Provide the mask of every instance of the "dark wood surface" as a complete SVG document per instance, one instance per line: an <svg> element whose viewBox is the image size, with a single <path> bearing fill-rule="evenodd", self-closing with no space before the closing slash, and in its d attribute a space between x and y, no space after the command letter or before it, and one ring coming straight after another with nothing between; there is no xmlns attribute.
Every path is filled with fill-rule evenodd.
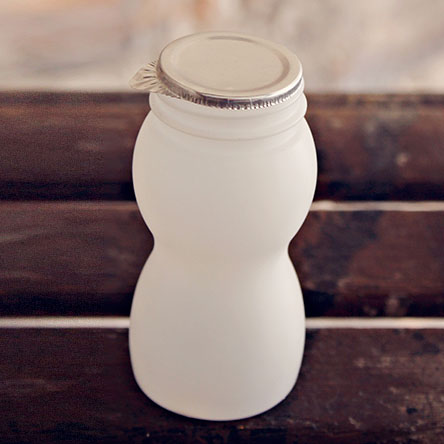
<svg viewBox="0 0 444 444"><path fill-rule="evenodd" d="M412 200L443 199L444 195L444 95L309 95L309 105L307 119L312 129L318 151L319 173L317 197L329 199L362 199L379 200L389 199Z"/></svg>
<svg viewBox="0 0 444 444"><path fill-rule="evenodd" d="M208 443L274 444L315 443L376 443L395 444L444 443L444 330L308 330L304 361L298 383L288 398L268 413L246 420L231 422L208 422L189 419L164 411L141 393L133 379L129 361L126 330L104 329L0 329L0 443ZM137 131L149 108L146 94L109 94L0 92L0 269L0 315L128 315L134 286L154 242L136 208L131 180L131 155ZM313 211L289 249L303 287L308 316L444 316L444 211L424 211L419 203L413 210ZM343 200L439 200L444 198L444 95L309 95L308 119L317 144L320 171L316 198Z"/></svg>
<svg viewBox="0 0 444 444"><path fill-rule="evenodd" d="M131 202L2 202L0 206L0 313L4 315L72 314L127 315L129 311L134 287L143 265L153 245L152 237L142 220L135 203ZM400 316L408 315L425 316L439 316L444 314L444 211L313 211L290 246L290 254L300 278L304 292L308 316L373 316L377 315Z"/></svg>
<svg viewBox="0 0 444 444"><path fill-rule="evenodd" d="M2 153L0 160L0 197L6 199L134 199L131 182L131 155L138 129L149 109L146 94L110 94L5 92L0 94L0 137ZM316 198L341 199L392 199L423 200L444 198L444 95L334 95L308 94L309 108L307 116L317 144L319 160L319 178Z"/></svg>
<svg viewBox="0 0 444 444"><path fill-rule="evenodd" d="M159 407L143 395L133 379L129 361L126 330L0 329L0 348L2 355L0 362L0 434L2 443L147 443L239 443L246 444L273 443L277 444L310 443L398 443L444 443L444 367L444 330L328 330L308 331L306 349L301 373L296 386L287 399L268 412L250 419L230 422L209 422L189 419L169 412Z"/></svg>
<svg viewBox="0 0 444 444"><path fill-rule="evenodd" d="M137 131L149 109L147 95L118 94L46 93L12 92L0 94L0 137L2 152L0 159L0 196L6 199L57 198L70 199L131 197L133 193L131 183L131 157Z"/></svg>

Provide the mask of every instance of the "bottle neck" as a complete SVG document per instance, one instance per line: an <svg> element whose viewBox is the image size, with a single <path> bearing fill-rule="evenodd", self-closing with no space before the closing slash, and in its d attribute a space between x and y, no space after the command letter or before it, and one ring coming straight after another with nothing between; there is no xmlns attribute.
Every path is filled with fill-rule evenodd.
<svg viewBox="0 0 444 444"><path fill-rule="evenodd" d="M264 108L243 110L233 110L214 108L204 106L158 94L150 94L150 101L151 110L163 123L175 129L194 136L224 140L237 140L252 139L270 136L287 131L295 127L303 118L307 108L307 104L302 85L299 91L284 102Z"/></svg>

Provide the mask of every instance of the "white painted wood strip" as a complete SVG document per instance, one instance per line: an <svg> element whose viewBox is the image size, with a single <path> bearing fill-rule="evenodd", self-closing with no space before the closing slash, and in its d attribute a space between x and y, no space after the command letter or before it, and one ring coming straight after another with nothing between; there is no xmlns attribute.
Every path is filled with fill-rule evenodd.
<svg viewBox="0 0 444 444"><path fill-rule="evenodd" d="M419 212L439 212L444 211L444 201L371 201L345 201L319 200L312 203L310 211L317 212L340 212L373 211ZM126 211L135 207L135 202L126 200L116 201L95 201L64 201L63 206L67 208L80 209L87 209L98 206L109 209L113 211ZM9 206L14 205L18 208L33 208L37 206L40 208L50 208L56 205L60 205L59 201L17 201L15 202L7 201L0 202L0 206Z"/></svg>
<svg viewBox="0 0 444 444"><path fill-rule="evenodd" d="M80 317L6 317L0 318L0 328L100 328L108 329L113 328L122 328L127 329L129 326L129 317Z"/></svg>
<svg viewBox="0 0 444 444"><path fill-rule="evenodd" d="M355 318L351 317L341 318L336 318L321 317L317 318L307 318L306 323L307 329L344 329L348 328L359 329L444 329L444 318L416 318L412 317L394 318L385 317L377 318ZM129 317L5 317L0 319L0 328L101 328L105 329L116 328L128 329L129 325Z"/></svg>
<svg viewBox="0 0 444 444"><path fill-rule="evenodd" d="M308 318L306 321L306 327L309 329L340 329L344 328L363 329L444 329L444 318L423 318L409 317L393 318L389 317L369 318L350 317L338 318L320 317L318 318Z"/></svg>
<svg viewBox="0 0 444 444"><path fill-rule="evenodd" d="M309 211L322 211L348 212L365 211L386 211L409 212L435 212L444 211L444 201L412 201L408 202L396 201L357 201L339 202L327 200L314 201Z"/></svg>

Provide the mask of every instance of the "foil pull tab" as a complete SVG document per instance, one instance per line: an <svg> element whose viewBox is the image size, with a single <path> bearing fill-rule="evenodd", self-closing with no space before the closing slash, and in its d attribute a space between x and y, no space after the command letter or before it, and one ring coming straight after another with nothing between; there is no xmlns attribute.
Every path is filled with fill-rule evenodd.
<svg viewBox="0 0 444 444"><path fill-rule="evenodd" d="M130 79L129 84L131 88L138 90L166 95L172 97L178 98L179 96L175 94L162 82L160 74L157 67L159 61L155 60L140 68L132 78Z"/></svg>

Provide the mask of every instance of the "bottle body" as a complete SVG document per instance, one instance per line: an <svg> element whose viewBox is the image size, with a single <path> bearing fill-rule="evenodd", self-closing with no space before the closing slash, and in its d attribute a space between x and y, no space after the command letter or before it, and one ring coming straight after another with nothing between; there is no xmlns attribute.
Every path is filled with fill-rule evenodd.
<svg viewBox="0 0 444 444"><path fill-rule="evenodd" d="M313 197L316 179L316 158L313 140L304 117L306 99L302 96L278 109L242 111L212 110L208 112L198 105L152 95L152 111L142 125L134 152L133 175L137 201L143 217L153 233L155 244L137 284L130 318L130 354L135 377L142 390L156 403L177 413L201 419L220 420L238 419L261 413L279 403L291 390L297 378L304 348L305 322L302 294L296 274L288 255L288 244L305 219ZM285 116L290 123L284 128L279 127Z"/></svg>

